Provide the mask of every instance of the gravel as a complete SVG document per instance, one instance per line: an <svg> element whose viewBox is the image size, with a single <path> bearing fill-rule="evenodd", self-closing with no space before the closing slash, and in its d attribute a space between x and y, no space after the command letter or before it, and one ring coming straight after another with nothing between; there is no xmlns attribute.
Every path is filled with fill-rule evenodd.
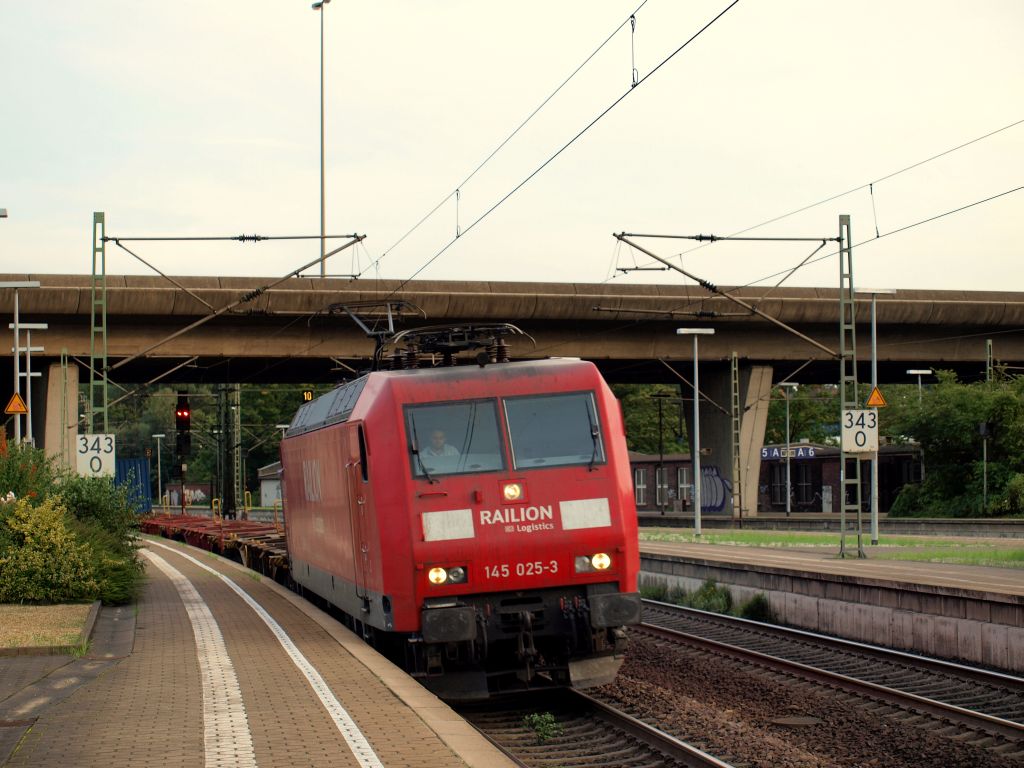
<svg viewBox="0 0 1024 768"><path fill-rule="evenodd" d="M599 690L614 704L732 763L767 768L818 768L824 766L871 766L931 768L1020 766L1020 759L1000 756L977 746L950 739L924 727L920 728L870 711L874 707L857 697L697 651L687 650L634 634L627 660L614 683Z"/></svg>

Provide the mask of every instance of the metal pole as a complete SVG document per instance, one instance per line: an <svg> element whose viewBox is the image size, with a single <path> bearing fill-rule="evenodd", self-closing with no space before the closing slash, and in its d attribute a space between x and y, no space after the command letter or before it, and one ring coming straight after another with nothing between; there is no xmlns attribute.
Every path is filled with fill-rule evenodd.
<svg viewBox="0 0 1024 768"><path fill-rule="evenodd" d="M665 512L664 500L661 488L661 479L664 472L663 424L663 400L659 398L658 402L659 418L658 422L659 426L659 462L655 480L656 488L656 498L660 513L664 516Z"/></svg>
<svg viewBox="0 0 1024 768"><path fill-rule="evenodd" d="M983 513L987 515L987 433L983 438Z"/></svg>
<svg viewBox="0 0 1024 768"><path fill-rule="evenodd" d="M26 330L26 336L25 359L26 364L25 368L26 390L25 400L27 413L25 419L25 433L27 444L34 446L34 437L32 425L32 380L31 357L32 346L31 335L31 330Z"/></svg>
<svg viewBox="0 0 1024 768"><path fill-rule="evenodd" d="M789 387L784 388L785 396L786 422L786 516L789 517L791 513L791 461L790 457L791 453L790 440L790 416L789 393Z"/></svg>
<svg viewBox="0 0 1024 768"><path fill-rule="evenodd" d="M324 17L325 11L324 6L331 0L321 0L312 4L312 8L320 12L320 146L320 221L321 225L320 276L325 277L326 270L325 223L325 170L324 157L325 153L324 132Z"/></svg>
<svg viewBox="0 0 1024 768"><path fill-rule="evenodd" d="M692 462L694 470L694 510L695 536L699 538L702 534L701 527L701 473L700 450L699 395L698 372L698 336L693 334L693 423L694 443L692 453Z"/></svg>
<svg viewBox="0 0 1024 768"><path fill-rule="evenodd" d="M13 325L14 341L14 392L20 396L21 392L20 357L21 353L20 342L19 311L19 293L17 287L14 290L14 321ZM15 443L20 445L22 436L21 431L21 414L14 414Z"/></svg>
<svg viewBox="0 0 1024 768"><path fill-rule="evenodd" d="M879 542L879 493L878 472L879 468L878 451L873 454L871 461L870 516L870 543L877 546ZM871 313L871 370L872 392L878 387L877 365L877 339L876 306L877 294L872 292Z"/></svg>
<svg viewBox="0 0 1024 768"><path fill-rule="evenodd" d="M154 436L157 441L157 459L158 481L158 500L162 500L163 496L162 491L162 476L161 447L163 434L159 436Z"/></svg>

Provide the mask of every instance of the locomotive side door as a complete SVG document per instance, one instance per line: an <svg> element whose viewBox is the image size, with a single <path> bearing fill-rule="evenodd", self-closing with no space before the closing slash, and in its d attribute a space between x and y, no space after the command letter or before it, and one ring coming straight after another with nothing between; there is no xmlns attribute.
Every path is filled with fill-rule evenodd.
<svg viewBox="0 0 1024 768"><path fill-rule="evenodd" d="M372 571L371 546L368 538L372 527L367 506L368 478L367 454L363 422L350 422L347 429L345 470L346 474L350 525L349 538L352 548L353 575L357 597L367 602L369 598L367 591L367 584Z"/></svg>

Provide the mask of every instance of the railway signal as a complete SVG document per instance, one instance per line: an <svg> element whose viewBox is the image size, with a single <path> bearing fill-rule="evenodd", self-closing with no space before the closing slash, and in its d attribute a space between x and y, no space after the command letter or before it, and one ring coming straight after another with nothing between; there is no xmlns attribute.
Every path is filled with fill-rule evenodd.
<svg viewBox="0 0 1024 768"><path fill-rule="evenodd" d="M186 393L179 392L175 411L176 423L176 428L178 432L190 432L190 427L191 411Z"/></svg>
<svg viewBox="0 0 1024 768"><path fill-rule="evenodd" d="M191 411L186 393L179 392L175 410L176 430L176 451L179 464L187 457L191 449Z"/></svg>

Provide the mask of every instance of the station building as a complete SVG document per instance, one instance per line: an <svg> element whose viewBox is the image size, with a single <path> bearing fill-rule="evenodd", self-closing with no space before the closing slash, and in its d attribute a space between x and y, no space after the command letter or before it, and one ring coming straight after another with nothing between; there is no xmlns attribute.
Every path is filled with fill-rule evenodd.
<svg viewBox="0 0 1024 768"><path fill-rule="evenodd" d="M647 454L630 452L630 457L637 510L642 513L673 512L692 512L693 461L688 453ZM802 442L789 445L791 512L838 513L840 484L839 447ZM880 445L879 458L879 511L885 513L889 511L903 486L922 480L921 450L916 444ZM756 505L750 504L757 513L785 513L786 507L786 445L770 444L762 447ZM702 514L732 515L731 488L716 466L702 462ZM862 507L865 512L870 510L871 458L861 458Z"/></svg>

